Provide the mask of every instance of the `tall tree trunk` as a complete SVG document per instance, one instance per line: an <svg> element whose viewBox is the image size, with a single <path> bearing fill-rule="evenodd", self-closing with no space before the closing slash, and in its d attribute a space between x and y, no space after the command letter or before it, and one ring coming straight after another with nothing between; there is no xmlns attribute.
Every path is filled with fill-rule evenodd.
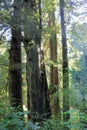
<svg viewBox="0 0 87 130"><path fill-rule="evenodd" d="M44 51L42 47L41 49L41 50L40 56L41 55L40 59L41 57L40 62L41 60L40 67L40 88L38 89L39 93L38 96L39 94L40 101L39 99L40 103L39 101L40 105L39 103L40 107L42 103L42 108L41 106L42 110L40 108L40 112L43 118L49 118L51 115L50 101L49 97L49 93L47 81L46 74L45 63L43 62L44 60Z"/></svg>
<svg viewBox="0 0 87 130"><path fill-rule="evenodd" d="M14 8L12 19L12 39L11 44L10 55L9 59L10 61L9 65L10 63L9 68L9 88L10 102L12 106L17 107L20 105L20 106L22 110L22 81L21 66L21 29L20 24L21 20L20 16L21 18L21 13L19 8L16 5Z"/></svg>
<svg viewBox="0 0 87 130"><path fill-rule="evenodd" d="M40 48L39 47L40 51L40 55L39 58L40 56L39 62L40 66L39 64L40 72L40 88L38 89L39 101L40 104L38 105L41 106L42 104L42 111L40 108L40 112L43 118L47 118L50 117L51 113L50 103L49 94L48 86L47 82L46 73L45 63L43 62L44 60L44 50L42 42L41 44L42 36L42 15L41 4L41 0L39 0L39 18L40 16L39 21L39 25L40 35L39 39L40 43L39 42Z"/></svg>
<svg viewBox="0 0 87 130"><path fill-rule="evenodd" d="M62 51L63 65L63 119L64 121L68 121L70 117L71 116L67 113L64 112L70 111L69 110L69 106L70 108L69 103L69 84L68 69L68 63L67 48L66 33L65 21L64 16L64 7L65 3L64 0L60 0L60 12L61 22L61 26L62 40ZM66 129L68 129L67 127Z"/></svg>
<svg viewBox="0 0 87 130"><path fill-rule="evenodd" d="M52 115L55 116L60 113L59 98L58 94L59 95L58 93L56 98L55 99L55 94L59 92L59 87L58 72L58 67L55 67L55 65L51 64L50 69L50 91L51 103L51 107ZM50 60L55 64L57 64L57 59L58 61L57 56L57 42L56 33L55 20L55 16L54 9L50 15L49 13L49 27L51 27L53 31L51 32L50 43Z"/></svg>
<svg viewBox="0 0 87 130"><path fill-rule="evenodd" d="M27 57L27 70L26 70L28 74L27 77L28 75L27 79L28 77L28 84L27 82L28 87L27 85L28 89L26 90L28 90L27 97L28 95L27 99L28 103L28 108L31 112L31 116L30 116L33 121L36 121L37 117L36 118L38 111L38 106L39 108L38 103L38 90L39 82L38 78L39 80L38 76L39 78L38 67L38 56L37 47L32 45L33 46L28 48L30 49L26 51Z"/></svg>
<svg viewBox="0 0 87 130"><path fill-rule="evenodd" d="M28 108L31 112L30 118L34 121L41 120L37 118L39 118L43 117L44 113L48 112L48 108L49 104L48 99L48 94L47 89L48 91L47 87L46 76L44 73L44 77L40 72L39 60L38 53L38 44L40 47L41 39L41 35L34 33L33 33L31 37L32 29L33 27L31 27L31 30L28 38L25 37L25 40L24 45L27 57L27 79L28 83L27 81L28 91L27 96ZM33 17L32 22L34 21L33 26L35 23L35 28L34 28L35 30L34 29L35 33L37 30L37 26L39 30L41 33L41 26L42 22L41 24L41 18L38 24L37 18ZM34 14L35 12L36 14L36 8L35 4L36 5L35 1L29 2L27 1L30 6L29 7L32 14L33 16ZM45 71L45 69L44 67L42 71ZM40 8L39 11L41 11ZM36 23L35 21L36 19ZM37 38L38 36L38 40ZM26 30L25 31L26 33Z"/></svg>
<svg viewBox="0 0 87 130"><path fill-rule="evenodd" d="M30 28L29 28L30 32L29 30L29 34L26 30L26 28L24 28L25 37L24 41L24 45L26 53L27 58L25 59L27 60L26 63L27 61L26 67L26 71L27 75L26 73L27 78L26 76L27 82L27 100L28 110L32 111L31 112L31 114L29 116L30 119L35 122L36 121L38 120L38 115L40 107L39 105L38 107L39 102L38 104L38 96L39 80L39 76L40 78L39 74L40 76L39 72L38 51L37 45L35 37L35 35L36 34L32 33L33 31L32 28L33 28L31 24L31 27L31 31ZM33 17L31 18L31 14L32 14L32 17L33 16L36 11L36 5L35 1L32 0L32 1L25 0L25 7L26 11L30 11L32 13L28 14L26 15L25 20L27 20L27 17L30 17L30 20L32 20L32 22L35 28L34 27L34 31L36 31L36 26L37 26L36 22L37 24L36 18ZM30 25L29 24L27 28L29 27L30 27ZM30 37L25 36L27 35ZM25 26L24 24L23 26ZM31 32L32 34L31 36Z"/></svg>

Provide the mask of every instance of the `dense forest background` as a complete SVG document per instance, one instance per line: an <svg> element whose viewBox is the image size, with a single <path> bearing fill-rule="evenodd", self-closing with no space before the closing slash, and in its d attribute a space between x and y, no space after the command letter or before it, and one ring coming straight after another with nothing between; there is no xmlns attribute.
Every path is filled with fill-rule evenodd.
<svg viewBox="0 0 87 130"><path fill-rule="evenodd" d="M0 130L87 130L87 44L87 4L86 0L48 0L0 0Z"/></svg>

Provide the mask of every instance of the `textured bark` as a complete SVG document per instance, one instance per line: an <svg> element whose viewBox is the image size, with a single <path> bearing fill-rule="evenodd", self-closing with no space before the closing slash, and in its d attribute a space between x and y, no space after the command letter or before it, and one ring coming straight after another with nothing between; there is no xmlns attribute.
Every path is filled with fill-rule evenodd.
<svg viewBox="0 0 87 130"><path fill-rule="evenodd" d="M52 64L51 63L50 70L50 91L51 103L51 107L52 115L56 116L56 115L60 113L59 98L59 96L55 98L54 97L55 93L58 93L59 91L59 87L58 72L58 67L56 67ZM55 21L55 17L54 10L49 16L49 27L50 27L54 29L51 33L50 42L50 60L55 64L57 64L57 59L58 61L57 56L57 41L56 36Z"/></svg>
<svg viewBox="0 0 87 130"><path fill-rule="evenodd" d="M62 40L62 51L63 65L63 119L64 121L68 121L70 117L70 115L69 114L65 114L65 112L69 111L69 106L70 108L69 103L69 84L68 69L68 60L67 51L67 47L66 32L65 22L64 15L64 4L65 4L64 0L60 0L60 12L61 22L61 26ZM67 129L69 128L64 128Z"/></svg>
<svg viewBox="0 0 87 130"><path fill-rule="evenodd" d="M33 122L34 120L34 122L38 120L39 107L41 107L37 105L39 104L38 101L38 96L39 80L39 67L38 52L37 45L35 37L35 34L33 33L32 32L33 32L32 28L31 26L31 30L28 35L30 37L26 37L27 33L26 35L26 27L24 30L25 35L24 44L25 49L27 58L26 61L27 59L26 67L26 71L27 87L27 101L28 111L29 109L31 113L30 113L29 117ZM32 0L32 1L25 0L25 3L27 3L27 6L25 6L25 9L31 11L31 14L34 15L36 6L35 5L35 1ZM36 18L32 18L32 22L34 21L35 23ZM25 18L26 20L27 18L27 14ZM31 36L31 33L33 34ZM34 27L36 28L35 25ZM34 22L33 24L35 24ZM36 31L35 29L34 31ZM30 17L31 19L31 16Z"/></svg>
<svg viewBox="0 0 87 130"><path fill-rule="evenodd" d="M21 109L22 107L22 83L21 68L21 34L20 23L19 25L20 21L20 16L21 18L20 10L16 7L14 7L14 10L12 18L12 39L11 44L10 55L9 59L10 61L9 65L10 63L9 68L9 88L10 102L12 106L17 107L20 105Z"/></svg>
<svg viewBox="0 0 87 130"><path fill-rule="evenodd" d="M39 106L42 106L41 109L42 107L42 111L40 108L40 113L42 116L42 118L46 118L50 117L51 113L50 103L49 96L48 86L47 81L46 74L45 63L43 62L44 60L44 49L42 44L41 41L42 37L41 39L42 33L42 17L41 4L41 0L39 0L39 17L40 15L39 21L39 25L40 35L39 39L40 43L39 42L40 48L40 57L39 62L40 76L40 86L38 90L39 100Z"/></svg>
<svg viewBox="0 0 87 130"><path fill-rule="evenodd" d="M27 98L28 108L31 112L30 117L33 121L37 121L44 117L44 114L47 114L49 107L48 109L49 105L48 96L48 92L46 77L46 73L44 72L45 70L45 65L44 67L40 67L39 63L38 52L38 44L40 47L41 43L41 35L37 36L39 37L37 38L33 32L32 37L31 34L28 34L29 36L27 39L25 35L25 40L24 45L27 57L27 87L28 92L27 93ZM32 15L36 12L36 6L35 1L27 1L29 5L29 7L31 11ZM34 18L33 17L32 21L33 23L33 19L34 19L34 22L36 19L35 25L36 23L35 31L36 33L36 29L38 26L40 32L42 28L41 27L41 17L40 18L39 24L37 18ZM43 71L44 75L41 73L40 74L40 70ZM31 32L29 33L32 33L32 29L31 27ZM40 11L42 10L40 9L38 10ZM40 13L40 15L41 15L41 11ZM41 2L40 0L39 2ZM40 7L40 5L38 6ZM25 31L26 33L26 30Z"/></svg>
<svg viewBox="0 0 87 130"><path fill-rule="evenodd" d="M42 107L42 111L40 108L40 112L43 118L49 118L51 115L50 101L49 96L48 86L47 81L46 74L45 63L43 63L44 57L44 53L42 48L41 52L40 56L41 54L41 57L40 62L41 60L40 69L40 88L38 90L39 94L38 92L39 98L39 106L42 106L41 109Z"/></svg>
<svg viewBox="0 0 87 130"><path fill-rule="evenodd" d="M32 46L32 48L31 46L27 52L26 50L27 58L27 70L26 70L28 75L27 76L28 83L26 84L28 85L27 88L28 86L27 90L28 90L27 95L28 101L27 99L28 103L28 108L31 112L31 116L30 116L33 121L36 121L37 117L36 118L38 111L38 89L39 83L38 78L39 80L38 75L39 77L38 72L38 56L37 47Z"/></svg>

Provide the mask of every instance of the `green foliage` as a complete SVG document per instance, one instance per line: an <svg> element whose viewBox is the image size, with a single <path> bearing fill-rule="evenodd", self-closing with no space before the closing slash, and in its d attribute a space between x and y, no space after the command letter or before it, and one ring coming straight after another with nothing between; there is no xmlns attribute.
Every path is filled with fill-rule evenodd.
<svg viewBox="0 0 87 130"><path fill-rule="evenodd" d="M63 127L63 122L61 122L59 121L57 116L55 117L54 117L44 121L40 130L61 130Z"/></svg>
<svg viewBox="0 0 87 130"><path fill-rule="evenodd" d="M22 112L18 111L15 111L15 109L9 106L7 106L7 109L4 108L0 109L0 115L0 117L2 113L3 117L0 121L0 130L60 130L64 129L64 127L72 128L74 130L78 130L80 128L82 129L85 121L86 123L87 121L87 116L86 114L75 109L71 109L71 110L65 113L66 115L67 113L71 114L71 117L69 121L65 122L61 121L63 120L58 120L59 118L58 116L54 117L52 117L49 119L44 120L44 121L39 124L38 122L34 123L30 121L25 121L23 117L25 113L26 115L30 113L27 111ZM0 103L0 108L1 108L1 106L4 106L2 105L4 104Z"/></svg>
<svg viewBox="0 0 87 130"><path fill-rule="evenodd" d="M78 24L80 23L74 23L72 27L72 30L71 34L70 39L75 46L79 49L78 50L74 49L75 50L69 52L71 56L70 59L70 80L71 78L70 96L71 110L68 112L71 116L70 120L66 122L63 122L63 120L59 121L57 115L55 118L53 117L42 122L40 126L39 123L34 123L30 121L25 121L23 117L24 115L28 115L30 113L27 111L22 112L18 111L15 111L14 108L10 107L8 104L8 57L8 53L6 48L0 46L0 130L51 130L60 130L64 129L65 126L72 129L77 130L80 128L82 128L87 121L87 114L86 116L87 107L86 102L77 102L77 100L81 98L80 97L79 92L82 93L84 98L86 98L87 92L87 71L85 65L85 64L82 60L84 56L83 51L83 42L85 47L86 46L87 40L87 35L86 31L87 25L86 23ZM16 19L19 24L19 21L21 22L23 31L26 38L31 38L39 43L39 39L41 35L41 31L39 28L39 22L38 22L40 17L38 11L33 13L32 9L29 8L27 4L22 9L22 13L23 17L20 21L20 19ZM54 9L59 1L53 0L43 0L42 3L42 8L43 26L42 35L43 41L44 43L48 43L51 35L54 35L55 29L56 31L58 39L58 43L61 38L60 37L60 24L57 19L55 27L53 26L49 27L48 25L49 21L49 14L53 12L53 11L57 9ZM0 5L0 21L1 25L0 26L0 30L3 30L3 26L5 25L7 26L11 25L13 28L13 23L11 23L11 18L13 10L14 9L6 7L6 2L1 0L3 4ZM47 59L43 61L47 66L49 68L50 68L50 65L52 65L59 68L59 76L60 84L62 84L62 66L61 68L62 61L62 57L61 59L61 63L52 61ZM25 64L24 67L22 64L22 71L24 82L23 81L23 86L25 86ZM54 93L52 98L56 100L59 95L61 99L63 93L62 94L56 92ZM24 104L26 101L26 94L24 93L27 93L26 88L24 87L23 93L24 97L23 96ZM57 87L56 85L51 85L55 88L50 88L52 86L48 86L52 91L58 88ZM59 52L57 52L63 54L60 52L61 48L61 44L59 49L59 47L58 46ZM45 58L49 57L49 51L45 57ZM49 73L49 69L47 75L49 79L50 74ZM69 7L68 6L70 12L71 9L73 8ZM67 94L67 89L64 94L68 95ZM19 25L18 23L16 30L17 29ZM0 43L4 43L1 40ZM63 113L67 115L67 112ZM22 55L23 59L24 61L24 57ZM47 44L44 45L47 46ZM60 54L57 55L60 56ZM62 105L62 100L61 103Z"/></svg>
<svg viewBox="0 0 87 130"><path fill-rule="evenodd" d="M86 31L87 27L87 23L83 22L85 23L80 23L76 22L78 23L74 23L72 29L72 35L71 33L72 42L81 52L84 46L86 46L87 40L86 36L87 32ZM85 31L84 32L84 30L85 30Z"/></svg>
<svg viewBox="0 0 87 130"><path fill-rule="evenodd" d="M2 119L0 121L0 130L35 130L39 129L39 123L33 123L30 121L25 121L23 116L26 115L30 114L29 113L28 111L21 112L14 108L10 106L7 106L7 110L6 108L2 108L1 110L0 108L0 116L3 115ZM3 106L3 105L1 102L0 105L1 105L0 107L1 108L2 105ZM5 105L4 107L6 107Z"/></svg>
<svg viewBox="0 0 87 130"><path fill-rule="evenodd" d="M8 52L6 48L2 45L1 47L0 45L0 116L2 120L3 114L5 114L5 109L4 111L5 106L4 108L5 104L9 103L8 102Z"/></svg>
<svg viewBox="0 0 87 130"><path fill-rule="evenodd" d="M86 114L75 109L71 109L70 111L63 113L65 114L69 113L71 116L69 121L65 122L61 119L61 120L62 121L58 120L58 116L50 118L50 119L44 121L41 126L40 129L41 130L64 130L66 126L68 128L69 128L73 130L77 130L81 129L82 130L84 125L85 122L86 124L87 120L87 115Z"/></svg>
<svg viewBox="0 0 87 130"><path fill-rule="evenodd" d="M54 0L50 0L46 1L48 0L43 0L42 2L43 6L42 11L43 9L43 12L47 13L51 13L54 9L54 5L56 5L58 1L57 2Z"/></svg>

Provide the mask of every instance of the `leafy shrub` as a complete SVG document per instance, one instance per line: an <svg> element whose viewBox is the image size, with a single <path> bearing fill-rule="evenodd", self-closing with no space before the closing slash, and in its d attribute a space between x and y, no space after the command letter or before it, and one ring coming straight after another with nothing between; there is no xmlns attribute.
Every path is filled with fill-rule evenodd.
<svg viewBox="0 0 87 130"><path fill-rule="evenodd" d="M7 112L4 108L0 109L0 115L4 116L3 117L0 121L0 130L35 130L39 129L39 124L37 123L33 123L30 121L25 121L24 118L24 114L28 114L30 112L26 111L22 112L14 110L16 109L9 106L7 110Z"/></svg>

